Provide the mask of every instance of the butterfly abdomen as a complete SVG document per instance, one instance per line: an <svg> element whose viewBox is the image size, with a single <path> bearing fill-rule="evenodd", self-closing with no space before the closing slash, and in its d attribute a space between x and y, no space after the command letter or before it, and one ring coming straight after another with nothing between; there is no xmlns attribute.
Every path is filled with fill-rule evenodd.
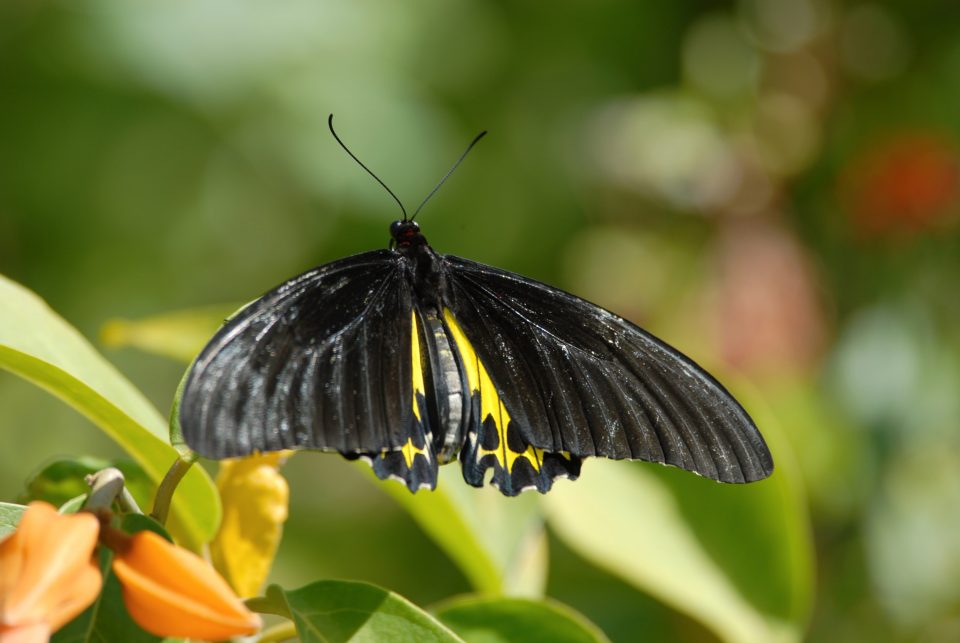
<svg viewBox="0 0 960 643"><path fill-rule="evenodd" d="M461 447L469 414L469 396L466 381L455 350L452 346L443 323L434 310L424 310L419 316L422 327L422 345L428 358L423 364L427 374L428 405L431 409L435 418L434 424L437 428L435 446L439 462L444 464L455 459Z"/></svg>

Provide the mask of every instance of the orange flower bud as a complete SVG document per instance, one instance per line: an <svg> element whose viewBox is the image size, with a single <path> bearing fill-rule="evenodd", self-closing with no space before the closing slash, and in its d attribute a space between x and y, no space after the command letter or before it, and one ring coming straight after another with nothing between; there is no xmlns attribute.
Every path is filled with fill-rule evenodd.
<svg viewBox="0 0 960 643"><path fill-rule="evenodd" d="M33 502L28 507L15 532L0 543L0 643L44 642L55 631L74 618L96 599L102 585L102 576L92 557L99 533L99 520L90 513L61 515L49 503Z"/></svg>
<svg viewBox="0 0 960 643"><path fill-rule="evenodd" d="M155 635L210 640L221 640L235 636L252 634L262 626L259 617L248 610L221 576L205 561L191 552L175 546L153 532L145 531L136 533L114 553L113 570L122 585L124 602L132 618L145 630Z"/></svg>

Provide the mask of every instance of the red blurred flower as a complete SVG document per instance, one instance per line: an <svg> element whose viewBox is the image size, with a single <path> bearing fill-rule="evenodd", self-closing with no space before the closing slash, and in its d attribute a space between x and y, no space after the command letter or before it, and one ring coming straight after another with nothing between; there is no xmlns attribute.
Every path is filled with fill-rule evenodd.
<svg viewBox="0 0 960 643"><path fill-rule="evenodd" d="M945 136L932 132L919 131L902 133L877 145L855 160L849 171L841 180L842 197L857 229L862 234L871 235L918 231L935 227L954 218L960 197L960 158L955 147Z"/></svg>

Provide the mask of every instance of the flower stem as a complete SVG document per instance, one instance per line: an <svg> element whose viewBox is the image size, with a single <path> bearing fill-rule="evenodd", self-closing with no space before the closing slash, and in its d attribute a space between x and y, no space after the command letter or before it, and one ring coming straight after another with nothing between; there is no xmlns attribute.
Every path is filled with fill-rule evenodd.
<svg viewBox="0 0 960 643"><path fill-rule="evenodd" d="M179 483L189 470L193 463L191 460L187 460L181 457L176 459L160 484L158 488L154 499L153 508L150 515L162 525L165 525L173 495Z"/></svg>

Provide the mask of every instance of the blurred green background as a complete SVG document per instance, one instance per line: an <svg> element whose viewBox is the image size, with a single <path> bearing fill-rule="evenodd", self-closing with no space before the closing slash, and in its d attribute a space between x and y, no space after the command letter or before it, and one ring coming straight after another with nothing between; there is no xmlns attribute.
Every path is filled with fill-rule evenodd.
<svg viewBox="0 0 960 643"><path fill-rule="evenodd" d="M782 425L805 484L816 551L816 597L807 637L813 641L960 641L960 147L960 6L935 0L847 3L823 0L521 2L334 0L149 2L5 0L0 6L0 272L30 287L94 341L105 321L215 304L239 304L312 265L388 244L387 227L398 214L389 197L338 148L325 127L332 111L344 141L412 207L417 204L479 129L491 132L418 219L433 247L556 284L637 321L726 378L750 382ZM301 456L288 465L293 505L274 579L292 586L322 577L367 578L425 604L468 589L466 580L402 510L354 468L335 457ZM76 413L13 375L0 372L0 498L15 498L32 471L57 454L119 455L119 450ZM716 640L704 627L597 569L552 538L549 593L581 610L616 640ZM108 357L166 413L184 366L174 361L101 345Z"/></svg>

